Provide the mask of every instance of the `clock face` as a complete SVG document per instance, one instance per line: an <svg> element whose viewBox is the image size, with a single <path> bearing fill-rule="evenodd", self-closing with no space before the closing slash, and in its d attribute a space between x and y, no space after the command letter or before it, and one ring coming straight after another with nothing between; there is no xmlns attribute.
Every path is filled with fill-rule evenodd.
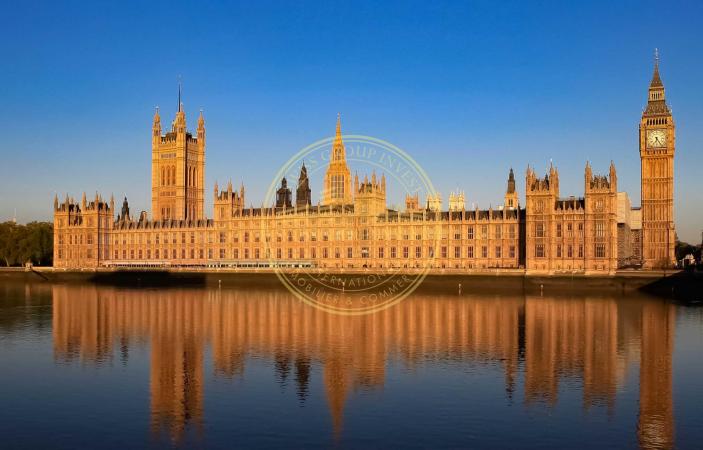
<svg viewBox="0 0 703 450"><path fill-rule="evenodd" d="M651 130L647 132L647 147L655 147L657 148L666 146L666 130Z"/></svg>

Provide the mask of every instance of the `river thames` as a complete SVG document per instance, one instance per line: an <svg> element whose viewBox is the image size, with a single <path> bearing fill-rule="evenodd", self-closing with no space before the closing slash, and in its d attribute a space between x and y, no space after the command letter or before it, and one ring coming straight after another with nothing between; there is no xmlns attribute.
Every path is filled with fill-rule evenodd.
<svg viewBox="0 0 703 450"><path fill-rule="evenodd" d="M345 316L330 314L298 301L284 288L242 290L210 288L130 289L82 284L3 282L0 286L0 430L3 448L390 448L699 448L703 439L703 310L640 295L565 297L471 294L433 296L416 293L397 305L369 315Z"/></svg>

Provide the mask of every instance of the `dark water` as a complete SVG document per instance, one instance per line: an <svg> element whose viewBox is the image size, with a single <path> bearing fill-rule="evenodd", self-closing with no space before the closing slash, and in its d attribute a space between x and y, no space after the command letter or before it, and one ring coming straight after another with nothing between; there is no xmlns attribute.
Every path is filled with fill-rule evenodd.
<svg viewBox="0 0 703 450"><path fill-rule="evenodd" d="M646 297L613 298L603 297L564 298L511 296L414 296L388 310L364 317L333 316L303 304L282 290L254 291L203 289L131 290L85 285L0 284L0 448L116 448L171 447L233 448L252 447L319 448L700 448L703 444L703 308L685 307Z"/></svg>

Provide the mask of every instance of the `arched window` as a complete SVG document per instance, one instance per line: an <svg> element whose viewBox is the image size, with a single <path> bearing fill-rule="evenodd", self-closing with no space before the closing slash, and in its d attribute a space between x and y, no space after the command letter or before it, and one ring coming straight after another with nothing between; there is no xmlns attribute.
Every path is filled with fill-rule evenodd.
<svg viewBox="0 0 703 450"><path fill-rule="evenodd" d="M160 183L162 186L165 185L165 169L166 168L162 167L161 172L161 183Z"/></svg>
<svg viewBox="0 0 703 450"><path fill-rule="evenodd" d="M345 177L342 175L333 175L331 178L331 197L336 199L337 198L344 198L344 189Z"/></svg>

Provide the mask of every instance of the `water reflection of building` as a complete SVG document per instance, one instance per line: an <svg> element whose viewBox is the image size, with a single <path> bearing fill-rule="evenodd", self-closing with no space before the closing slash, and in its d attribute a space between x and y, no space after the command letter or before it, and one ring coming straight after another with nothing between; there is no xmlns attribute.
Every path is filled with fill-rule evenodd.
<svg viewBox="0 0 703 450"><path fill-rule="evenodd" d="M100 362L113 359L115 348L119 348L121 358L128 358L129 346L147 342L151 344L150 384L151 400L151 426L153 432L158 433L166 429L174 441L180 439L189 423L198 427L202 424L203 402L203 377L204 326L202 302L192 302L192 296L179 290L166 294L155 291L143 291L137 296L135 292L109 289L100 289L90 286L73 287L55 286L53 290L53 324L55 357L69 361L79 359L84 362Z"/></svg>
<svg viewBox="0 0 703 450"><path fill-rule="evenodd" d="M130 348L145 342L151 343L150 381L152 428L156 433L166 429L173 440L179 440L190 429L201 429L204 406L204 353L207 345L211 351L214 376L230 378L244 374L247 359L256 358L272 362L279 384L293 385L301 402L306 401L312 372L320 369L335 434L343 430L345 404L351 392L361 389L374 389L384 384L388 361L397 361L411 368L428 363L451 363L457 361L496 366L504 373L506 398L513 399L523 379L525 403L554 405L558 400L560 382L574 380L583 382L583 407L602 405L611 410L628 369L641 353L640 440L646 442L673 442L673 422L671 394L671 352L673 348L673 309L658 301L629 302L595 298L573 299L502 297L413 296L396 307L368 316L334 316L296 301L285 291L244 292L209 290L137 291L77 286L53 287L55 357L99 362L113 359L115 351L126 360Z"/></svg>
<svg viewBox="0 0 703 450"><path fill-rule="evenodd" d="M648 303L642 307L642 335L640 373L640 402L638 426L638 435L641 448L650 449L674 448L674 424L672 394L672 356L674 348L675 319L674 306L663 303Z"/></svg>
<svg viewBox="0 0 703 450"><path fill-rule="evenodd" d="M185 426L191 422L201 430L203 410L203 360L205 324L203 303L190 301L187 297L183 300L178 300L178 295L175 301L148 302L156 307L149 310L147 316L150 322L151 346L150 386L151 398L152 430L158 432L165 427L174 439L185 433Z"/></svg>
<svg viewBox="0 0 703 450"><path fill-rule="evenodd" d="M527 403L542 400L554 404L557 400L560 379L570 377L582 380L584 406L589 407L595 404L604 404L612 408L617 387L625 377L622 368L627 366L628 361L621 362L629 353L618 347L620 334L633 328L618 329L618 305L614 300L592 299L550 299L533 297L526 300L526 343L525 396ZM629 342L631 337L625 336L623 342Z"/></svg>

